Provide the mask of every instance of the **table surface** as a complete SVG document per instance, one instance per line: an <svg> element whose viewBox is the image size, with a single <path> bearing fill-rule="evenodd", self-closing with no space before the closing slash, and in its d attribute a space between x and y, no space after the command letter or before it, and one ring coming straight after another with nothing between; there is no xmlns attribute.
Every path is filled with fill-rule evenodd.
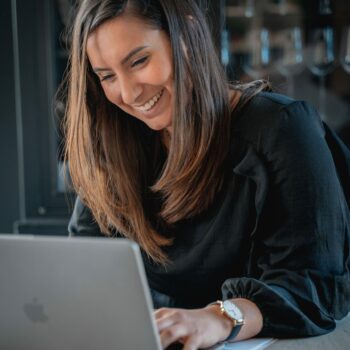
<svg viewBox="0 0 350 350"><path fill-rule="evenodd" d="M350 313L347 317L340 321L337 321L337 325L336 329L332 332L328 334L316 337L296 339L284 339L278 340L267 348L267 350L310 350L350 350Z"/></svg>

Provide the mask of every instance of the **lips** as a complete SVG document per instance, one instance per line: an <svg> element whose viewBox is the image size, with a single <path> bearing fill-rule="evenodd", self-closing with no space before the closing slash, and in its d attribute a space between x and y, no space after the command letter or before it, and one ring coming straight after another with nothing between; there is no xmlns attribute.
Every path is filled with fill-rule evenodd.
<svg viewBox="0 0 350 350"><path fill-rule="evenodd" d="M142 106L135 108L142 112L146 112L153 108L157 103L161 97L164 91L164 89L163 89L151 99Z"/></svg>

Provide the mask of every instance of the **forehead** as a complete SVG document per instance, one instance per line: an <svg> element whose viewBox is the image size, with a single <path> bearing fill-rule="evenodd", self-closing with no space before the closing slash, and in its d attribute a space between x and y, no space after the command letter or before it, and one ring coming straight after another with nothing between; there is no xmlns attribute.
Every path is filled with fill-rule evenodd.
<svg viewBox="0 0 350 350"><path fill-rule="evenodd" d="M105 63L106 65L111 59L114 63L117 60L121 61L130 51L139 46L149 46L152 48L158 48L164 45L164 40L168 40L166 34L162 31L153 27L141 19L130 16L123 15L107 21L102 24L93 32L89 35L87 42L87 54L92 65Z"/></svg>

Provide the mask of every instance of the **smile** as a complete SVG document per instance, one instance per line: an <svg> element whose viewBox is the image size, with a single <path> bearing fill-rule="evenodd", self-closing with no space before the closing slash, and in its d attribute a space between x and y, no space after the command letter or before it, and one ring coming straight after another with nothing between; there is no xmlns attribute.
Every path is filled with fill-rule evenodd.
<svg viewBox="0 0 350 350"><path fill-rule="evenodd" d="M161 97L164 91L164 89L163 89L151 99L142 106L135 108L143 112L146 112L153 108L157 103Z"/></svg>

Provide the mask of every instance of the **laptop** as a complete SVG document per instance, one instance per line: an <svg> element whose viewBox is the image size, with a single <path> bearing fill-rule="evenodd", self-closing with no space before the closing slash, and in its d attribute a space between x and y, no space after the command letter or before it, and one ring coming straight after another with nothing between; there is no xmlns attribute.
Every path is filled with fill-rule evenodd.
<svg viewBox="0 0 350 350"><path fill-rule="evenodd" d="M139 248L136 244L124 239L88 238L74 238L8 235L0 235L0 348L8 350L93 350L99 349L110 350L160 350L161 346L153 315L152 303Z"/></svg>

